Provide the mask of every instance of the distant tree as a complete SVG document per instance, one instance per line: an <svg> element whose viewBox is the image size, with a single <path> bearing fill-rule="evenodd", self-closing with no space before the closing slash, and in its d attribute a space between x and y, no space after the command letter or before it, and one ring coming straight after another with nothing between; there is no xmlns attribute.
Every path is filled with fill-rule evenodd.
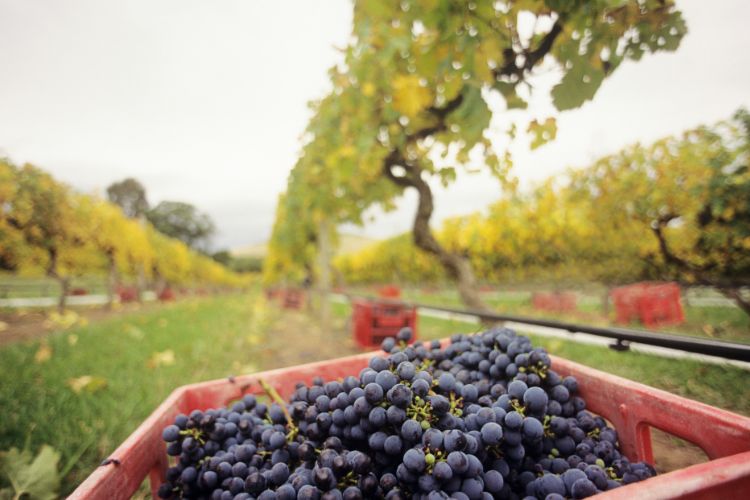
<svg viewBox="0 0 750 500"><path fill-rule="evenodd" d="M42 269L47 276L59 282L60 290L58 308L61 312L65 310L71 279L98 267L95 248L91 243L89 222L86 212L82 209L81 196L73 194L68 187L55 181L50 175L28 163L16 171L14 196L4 209L5 224L24 239L14 260L22 267Z"/></svg>
<svg viewBox="0 0 750 500"><path fill-rule="evenodd" d="M246 257L233 257L229 265L232 270L239 273L258 273L262 271L263 267L263 257L244 256Z"/></svg>
<svg viewBox="0 0 750 500"><path fill-rule="evenodd" d="M149 209L149 204L146 197L146 191L142 184L137 180L133 178L128 178L121 181L113 183L107 188L107 197L109 201L121 207L124 213L130 218L138 218L145 214Z"/></svg>
<svg viewBox="0 0 750 500"><path fill-rule="evenodd" d="M253 272L257 273L262 270L263 262L263 258L255 256L234 256L227 250L222 250L212 253L211 257L214 261L223 265L236 272L242 273Z"/></svg>
<svg viewBox="0 0 750 500"><path fill-rule="evenodd" d="M228 250L221 250L211 254L211 258L215 261L229 267L234 259Z"/></svg>
<svg viewBox="0 0 750 500"><path fill-rule="evenodd" d="M177 239L194 249L203 250L207 248L211 238L215 232L215 225L209 215L200 212L191 204L173 201L163 201L152 209L146 212L146 217L157 230L163 234Z"/></svg>

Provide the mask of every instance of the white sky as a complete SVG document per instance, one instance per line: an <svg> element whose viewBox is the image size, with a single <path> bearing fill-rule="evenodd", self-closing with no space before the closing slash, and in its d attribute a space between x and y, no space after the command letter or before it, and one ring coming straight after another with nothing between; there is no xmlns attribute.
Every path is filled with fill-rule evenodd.
<svg viewBox="0 0 750 500"><path fill-rule="evenodd" d="M351 8L349 0L222 1L0 0L0 153L18 163L33 162L81 191L101 193L112 182L133 175L146 186L152 205L166 199L191 202L211 215L219 227L215 248L263 241L269 236L277 197L299 152L298 139L310 116L306 103L325 94L328 68L342 57L334 46L343 47L350 32ZM690 30L677 52L646 56L639 62L625 63L605 82L592 103L559 116L556 141L530 154L523 139L514 148L517 175L525 185L569 166L584 166L591 160L635 141L649 141L701 124L728 117L740 105L750 106L750 32L747 28L750 4L740 0L716 2L678 0ZM499 197L498 183L482 174L462 176L449 190L436 189L436 220L481 209ZM409 229L416 200L407 194L393 214L372 213L375 220L362 229L347 231L382 238ZM529 119L553 115L550 103L538 99L529 110ZM499 113L493 124L499 135L507 123Z"/></svg>

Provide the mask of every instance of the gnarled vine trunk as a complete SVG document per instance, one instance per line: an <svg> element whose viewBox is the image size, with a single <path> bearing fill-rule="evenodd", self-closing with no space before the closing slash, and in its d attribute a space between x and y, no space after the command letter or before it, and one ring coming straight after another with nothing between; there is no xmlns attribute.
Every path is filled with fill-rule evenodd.
<svg viewBox="0 0 750 500"><path fill-rule="evenodd" d="M58 298L58 302L57 307L60 314L64 313L66 308L70 285L70 278L61 275L58 271L58 253L56 248L52 247L47 249L48 256L49 260L46 272L47 276L56 280L57 280L60 286L60 294Z"/></svg>
<svg viewBox="0 0 750 500"><path fill-rule="evenodd" d="M415 245L419 248L437 257L451 279L455 281L462 302L469 308L481 311L488 311L487 307L481 299L478 292L474 273L468 260L462 256L449 251L442 246L437 240L430 229L429 224L434 208L432 191L429 185L422 177L422 170L415 160L406 160L398 151L394 151L386 160L384 167L385 173L392 181L401 186L414 188L418 194L418 206L413 225L412 232ZM399 176L393 172L393 167L401 166L405 171L405 175Z"/></svg>
<svg viewBox="0 0 750 500"><path fill-rule="evenodd" d="M117 283L117 268L113 252L108 250L107 254L108 266L107 289L107 300L106 309L112 309L114 303Z"/></svg>

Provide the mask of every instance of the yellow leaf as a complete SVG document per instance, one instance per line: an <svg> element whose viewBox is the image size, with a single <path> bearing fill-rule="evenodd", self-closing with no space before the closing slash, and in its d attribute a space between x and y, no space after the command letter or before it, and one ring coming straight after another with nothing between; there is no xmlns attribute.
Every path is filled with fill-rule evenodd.
<svg viewBox="0 0 750 500"><path fill-rule="evenodd" d="M162 366L172 366L175 362L175 357L174 352L170 349L160 352L154 352L146 364L151 368L156 368Z"/></svg>
<svg viewBox="0 0 750 500"><path fill-rule="evenodd" d="M400 75L395 77L393 82L394 100L394 108L401 113L410 118L414 117L423 109L431 105L433 101L433 97L430 89L421 85L419 77L415 75Z"/></svg>
<svg viewBox="0 0 750 500"><path fill-rule="evenodd" d="M75 334L69 334L67 338L68 343L70 346L74 346L77 344L78 340L78 336Z"/></svg>
<svg viewBox="0 0 750 500"><path fill-rule="evenodd" d="M126 324L124 327L125 333L134 339L139 340L144 337L144 333L141 329L134 325Z"/></svg>
<svg viewBox="0 0 750 500"><path fill-rule="evenodd" d="M48 328L67 329L75 325L80 319L79 315L75 311L67 310L61 314L55 311L49 314L47 319L44 325Z"/></svg>
<svg viewBox="0 0 750 500"><path fill-rule="evenodd" d="M362 94L366 96L366 97L370 97L374 95L375 93L376 88L374 84L370 82L365 82L362 86Z"/></svg>
<svg viewBox="0 0 750 500"><path fill-rule="evenodd" d="M107 386L107 380L102 377L96 376L85 375L80 377L68 379L67 384L77 395L84 391L91 393L99 391Z"/></svg>
<svg viewBox="0 0 750 500"><path fill-rule="evenodd" d="M0 321L0 332L6 331L8 328L8 323L3 321Z"/></svg>
<svg viewBox="0 0 750 500"><path fill-rule="evenodd" d="M42 342L39 347L34 357L35 362L40 364L46 362L51 358L52 354L52 350L46 342Z"/></svg>
<svg viewBox="0 0 750 500"><path fill-rule="evenodd" d="M159 327L165 327L168 325L168 321L164 318L160 318L157 323Z"/></svg>

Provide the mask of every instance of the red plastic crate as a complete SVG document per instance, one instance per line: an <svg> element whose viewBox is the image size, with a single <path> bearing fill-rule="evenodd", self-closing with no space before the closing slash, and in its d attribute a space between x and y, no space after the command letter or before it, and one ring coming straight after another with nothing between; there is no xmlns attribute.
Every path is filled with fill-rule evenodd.
<svg viewBox="0 0 750 500"><path fill-rule="evenodd" d="M353 300L352 305L352 326L354 339L361 346L365 348L379 347L385 337L394 337L404 326L412 329L414 339L417 339L417 308L399 303L394 303L365 300Z"/></svg>
<svg viewBox="0 0 750 500"><path fill-rule="evenodd" d="M165 302L167 301L171 301L175 300L176 296L174 291L170 288L166 287L160 291L158 295L158 300Z"/></svg>
<svg viewBox="0 0 750 500"><path fill-rule="evenodd" d="M615 305L616 321L622 324L628 324L636 320L648 327L655 327L667 325L676 325L684 322L684 313L681 303L679 286L675 283L662 283L644 282L613 289L610 294Z"/></svg>
<svg viewBox="0 0 750 500"><path fill-rule="evenodd" d="M265 290L266 298L271 301L278 299L282 307L289 309L300 309L304 306L305 294L303 290L291 288L270 288Z"/></svg>
<svg viewBox="0 0 750 500"><path fill-rule="evenodd" d="M560 375L574 375L579 383L580 395L587 400L587 409L608 419L617 429L622 451L630 458L653 463L650 427L654 427L697 445L705 451L710 461L692 466L599 494L595 498L605 500L702 498L750 499L750 418L719 409L584 366L552 355L552 366ZM377 351L353 356L185 386L176 389L109 458L117 461L96 469L68 498L93 500L128 499L137 490L144 479L149 478L153 495L164 480L168 459L161 435L163 428L172 423L177 414L223 406L245 394L259 394L263 392L257 379L263 379L276 388L284 399L292 394L297 382L311 383L313 378L335 379L357 373L368 364L369 358L383 352Z"/></svg>
<svg viewBox="0 0 750 500"><path fill-rule="evenodd" d="M125 303L134 302L138 300L138 291L136 287L131 286L127 287L119 287L117 292L121 303Z"/></svg>
<svg viewBox="0 0 750 500"><path fill-rule="evenodd" d="M282 306L287 309L301 309L304 304L305 295L302 290L294 289L287 289L283 291L282 300Z"/></svg>
<svg viewBox="0 0 750 500"><path fill-rule="evenodd" d="M378 295L383 298L391 298L396 299L401 296L401 291L399 287L394 285L386 285L378 289Z"/></svg>
<svg viewBox="0 0 750 500"><path fill-rule="evenodd" d="M537 309L554 312L568 312L576 310L576 295L571 292L534 292L532 295L532 304L535 309Z"/></svg>

